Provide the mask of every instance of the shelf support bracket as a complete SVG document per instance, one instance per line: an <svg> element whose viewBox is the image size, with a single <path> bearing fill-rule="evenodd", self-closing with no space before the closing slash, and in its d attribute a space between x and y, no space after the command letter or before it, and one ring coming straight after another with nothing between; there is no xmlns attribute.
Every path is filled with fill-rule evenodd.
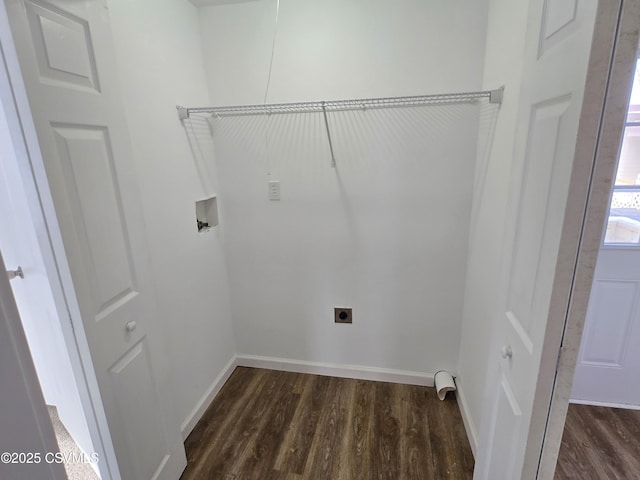
<svg viewBox="0 0 640 480"><path fill-rule="evenodd" d="M489 102L495 104L501 104L503 100L504 90L504 85L497 89L495 89L490 91Z"/></svg>
<svg viewBox="0 0 640 480"><path fill-rule="evenodd" d="M177 105L176 107L180 121L183 121L189 118L189 110L183 106Z"/></svg>

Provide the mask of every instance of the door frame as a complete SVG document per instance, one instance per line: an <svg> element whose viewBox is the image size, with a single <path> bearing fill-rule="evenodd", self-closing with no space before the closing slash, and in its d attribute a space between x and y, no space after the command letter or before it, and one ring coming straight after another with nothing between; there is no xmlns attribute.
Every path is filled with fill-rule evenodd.
<svg viewBox="0 0 640 480"><path fill-rule="evenodd" d="M599 248L596 274L601 270L605 262L606 258L599 257L600 255L611 256L624 252L628 253L635 252L634 255L640 254L640 244L609 243L605 243L606 233L603 233ZM621 402L591 400L586 397L579 399L575 398L575 392L576 385L572 385L570 397L570 403L629 409L636 410L640 410L640 404L628 404ZM595 312L593 310L593 306L595 283L595 276L594 279L594 284L589 294L589 308L584 323L579 347L577 352L578 358L576 362L575 371L571 374L573 379L576 373L581 353L584 348L583 342L587 340L583 337L587 333L587 327L589 323L594 321ZM623 128L618 157L622 156L622 147L626 130L628 123L628 116L627 114ZM606 215L609 215L611 203L614 195L615 189L618 185L613 185L611 194L607 202L607 208ZM635 76L640 75L640 70L637 66L640 61L640 44L636 54L636 65ZM603 278L602 273L598 273L601 280L615 280L615 277L607 275ZM620 167L620 158L617 159L614 178L617 178L618 171ZM617 267L609 273L616 275L621 267ZM629 100L627 107L627 113L631 104ZM598 341L601 339L597 336L593 338ZM563 375L566 373L560 371L558 375ZM605 231L609 228L605 224ZM568 330L567 335L572 334Z"/></svg>
<svg viewBox="0 0 640 480"><path fill-rule="evenodd" d="M121 479L86 336L66 256L40 149L9 23L5 3L0 1L0 99L9 128L9 133L16 153L14 161L18 164L22 181L19 187L25 190L55 303L61 328L80 395L81 401L94 448L99 458L99 471L103 480L117 480ZM26 382L39 382L34 372L23 372Z"/></svg>
<svg viewBox="0 0 640 480"><path fill-rule="evenodd" d="M640 22L640 0L599 0L578 132L573 169L566 208L551 305L543 348L525 457L525 478L550 479L554 477L569 401L574 372L580 346L597 258L603 236L628 104L630 89L638 47L638 33L637 26Z"/></svg>

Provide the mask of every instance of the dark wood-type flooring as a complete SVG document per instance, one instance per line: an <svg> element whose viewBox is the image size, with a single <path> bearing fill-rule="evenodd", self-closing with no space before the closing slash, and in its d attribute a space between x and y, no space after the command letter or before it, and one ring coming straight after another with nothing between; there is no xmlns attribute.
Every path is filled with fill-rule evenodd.
<svg viewBox="0 0 640 480"><path fill-rule="evenodd" d="M186 441L188 465L180 480L208 479L223 480L255 479L260 480L334 480L413 479L418 480L471 479L474 462L455 399L450 393L444 402L439 401L433 388L301 374L239 367L234 372Z"/></svg>
<svg viewBox="0 0 640 480"><path fill-rule="evenodd" d="M640 411L604 407L571 404L570 403L554 480L587 480L640 479Z"/></svg>

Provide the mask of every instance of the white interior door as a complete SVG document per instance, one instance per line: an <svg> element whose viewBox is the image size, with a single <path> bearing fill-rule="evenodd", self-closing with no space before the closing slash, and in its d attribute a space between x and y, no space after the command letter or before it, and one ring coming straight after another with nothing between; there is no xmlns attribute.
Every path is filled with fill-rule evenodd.
<svg viewBox="0 0 640 480"><path fill-rule="evenodd" d="M618 163L615 185L611 200L608 220L603 245L599 252L580 350L574 376L571 399L581 403L604 404L616 406L640 406L640 347L640 72L637 66Z"/></svg>
<svg viewBox="0 0 640 480"><path fill-rule="evenodd" d="M46 462L46 453L58 451L55 435L45 405L19 316L5 270L5 265L0 253L0 386L0 448L0 452L3 456L0 462L0 478L16 480L62 480L67 478L63 465ZM21 452L25 454L29 452L33 454L30 459L31 463L26 462L27 458L18 456Z"/></svg>
<svg viewBox="0 0 640 480"><path fill-rule="evenodd" d="M503 262L504 276L498 313L493 332L484 420L480 433L474 478L486 480L508 480L531 478L536 474L522 472L544 336L550 305L575 145L596 7L595 0L531 0L524 58L523 82L519 103L510 197Z"/></svg>
<svg viewBox="0 0 640 480"><path fill-rule="evenodd" d="M102 0L6 0L7 11L31 109L47 179L46 185L38 184L42 197L50 190L56 217L47 219L52 236L61 238L63 246L55 251L70 314L82 317L80 327L86 335L121 476L126 480L177 479L187 463L178 425L158 391L157 372L165 372L163 354L158 338L156 306L145 244L145 236L128 135L119 92L106 2ZM39 162L31 150L31 162Z"/></svg>
<svg viewBox="0 0 640 480"><path fill-rule="evenodd" d="M0 246L7 264L13 269L20 267L23 272L23 278L17 277L12 283L12 287L40 384L46 403L56 407L60 419L81 449L88 455L95 451L85 417L80 396L67 350L43 259L40 251L34 226L18 170L17 162L5 116L0 112L0 208Z"/></svg>

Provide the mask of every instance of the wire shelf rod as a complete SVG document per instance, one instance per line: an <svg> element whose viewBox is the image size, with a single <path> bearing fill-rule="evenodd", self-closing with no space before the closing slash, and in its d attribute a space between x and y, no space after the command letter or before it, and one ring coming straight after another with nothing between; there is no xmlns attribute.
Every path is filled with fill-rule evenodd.
<svg viewBox="0 0 640 480"><path fill-rule="evenodd" d="M371 109L419 106L458 103L472 103L484 98L488 98L490 103L501 103L504 86L496 90L429 95L374 98L290 103L209 107L187 107L177 106L179 116L181 120L188 118L193 113L208 113L218 117L227 116L262 115L297 113L324 113L332 111L362 110Z"/></svg>

